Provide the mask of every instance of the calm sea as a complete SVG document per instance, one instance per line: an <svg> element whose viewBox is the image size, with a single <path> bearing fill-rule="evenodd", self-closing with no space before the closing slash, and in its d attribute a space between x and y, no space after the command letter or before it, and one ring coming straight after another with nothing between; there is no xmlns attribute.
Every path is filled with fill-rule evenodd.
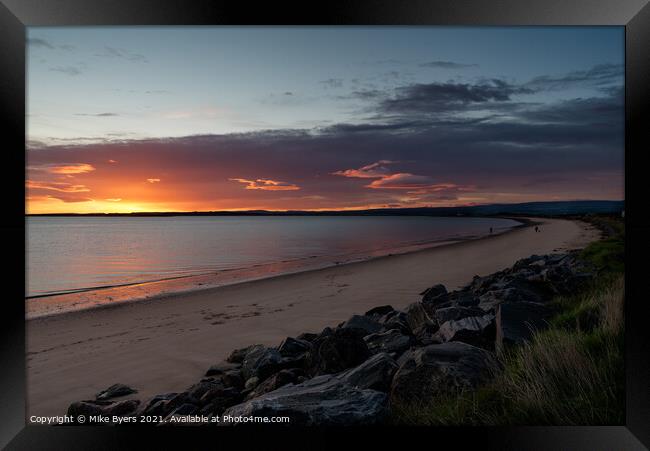
<svg viewBox="0 0 650 451"><path fill-rule="evenodd" d="M286 264L294 269L297 265L306 268L357 260L420 248L450 241L475 238L488 234L491 226L496 234L518 225L514 220L487 218L380 217L242 217L27 217L27 279L26 296L31 297L108 286L136 283L229 270Z"/></svg>

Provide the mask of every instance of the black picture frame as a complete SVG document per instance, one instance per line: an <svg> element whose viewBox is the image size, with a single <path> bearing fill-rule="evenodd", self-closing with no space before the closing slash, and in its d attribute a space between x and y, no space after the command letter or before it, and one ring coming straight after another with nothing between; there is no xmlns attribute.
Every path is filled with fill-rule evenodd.
<svg viewBox="0 0 650 451"><path fill-rule="evenodd" d="M648 301L644 262L648 255L650 224L645 193L643 154L649 150L647 128L650 69L648 54L650 39L650 7L647 0L481 0L418 0L400 1L364 0L291 4L234 2L199 0L129 0L0 0L0 114L5 130L2 142L4 207L0 229L7 250L3 301L0 354L0 445L9 449L99 449L128 448L134 435L153 437L146 448L162 442L171 448L170 434L206 438L215 448L226 439L236 439L240 445L252 439L263 439L268 447L285 445L300 435L304 449L319 448L337 437L330 432L315 428L307 436L284 429L266 430L263 435L248 433L246 428L225 432L205 428L147 429L92 427L50 427L25 425L25 311L18 299L24 299L25 179L25 100L25 46L26 26L148 25L461 25L484 26L571 25L616 25L625 27L626 43L625 148L626 252L626 323L625 348L626 370L626 422L623 426L471 428L420 428L406 432L408 441L403 441L405 432L366 430L364 435L368 441L390 439L407 446L419 446L412 440L415 435L439 447L449 441L462 449L468 445L500 449L643 449L650 444L650 343L645 305Z"/></svg>

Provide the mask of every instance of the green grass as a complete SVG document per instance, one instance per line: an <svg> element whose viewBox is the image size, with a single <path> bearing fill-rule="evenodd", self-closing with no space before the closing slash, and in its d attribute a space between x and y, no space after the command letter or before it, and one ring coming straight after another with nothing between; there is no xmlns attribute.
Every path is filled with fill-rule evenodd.
<svg viewBox="0 0 650 451"><path fill-rule="evenodd" d="M601 273L620 273L624 272L624 247L625 235L624 224L620 219L608 218L591 218L592 224L601 229L607 236L603 239L592 243L580 252L580 258L591 264Z"/></svg>
<svg viewBox="0 0 650 451"><path fill-rule="evenodd" d="M594 282L580 293L555 299L559 313L550 321L549 328L534 335L528 344L509 350L500 356L501 369L487 385L474 390L440 396L426 402L412 403L392 403L391 421L396 424L439 425L611 425L624 423L623 327L624 277L623 251L624 231L620 221L609 219L609 236L590 245L581 252L580 257L595 266L597 273Z"/></svg>

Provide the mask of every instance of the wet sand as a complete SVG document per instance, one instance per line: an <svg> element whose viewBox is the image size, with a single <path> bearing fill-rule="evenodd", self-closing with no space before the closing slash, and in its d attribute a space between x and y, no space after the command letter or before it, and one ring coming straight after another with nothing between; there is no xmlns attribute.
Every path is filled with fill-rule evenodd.
<svg viewBox="0 0 650 451"><path fill-rule="evenodd" d="M540 218L542 232L536 234L532 227L519 228L505 234L361 262L151 299L27 320L27 415L55 415L64 413L71 402L83 399L92 399L97 392L116 382L124 383L140 390L136 397L145 399L157 393L181 391L199 379L210 365L224 359L233 349L255 343L278 345L283 338L305 332L318 332L326 326L333 326L356 313L362 314L372 307L387 304L400 308L420 299L419 293L431 285L442 283L452 290L469 283L474 275L486 275L510 266L519 258L583 247L600 235L596 230L582 222Z"/></svg>

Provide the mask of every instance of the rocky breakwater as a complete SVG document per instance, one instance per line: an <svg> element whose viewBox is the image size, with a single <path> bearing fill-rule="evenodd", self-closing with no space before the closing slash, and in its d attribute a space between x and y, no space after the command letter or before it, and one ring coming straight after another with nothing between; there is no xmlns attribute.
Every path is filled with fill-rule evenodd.
<svg viewBox="0 0 650 451"><path fill-rule="evenodd" d="M593 276L590 270L572 253L530 257L519 261L511 268L483 277L475 276L471 283L462 289L449 292L443 285L435 285L421 293L421 300L410 304L402 311L387 305L378 307L317 334L307 333L287 338L274 348L258 344L233 351L226 360L210 367L203 378L183 392L160 394L144 402L137 399L110 400L136 392L118 384L99 394L95 400L75 402L68 409L68 415L145 416L154 417L162 424L168 424L172 418L195 415L205 418L220 418L219 424L235 424L222 418L259 417L287 417L293 425L345 425L378 424L386 420L391 402L428 399L433 396L474 388L484 383L498 371L498 353L505 347L518 345L528 340L536 329L542 329L554 311L550 300L557 295L572 293Z"/></svg>

